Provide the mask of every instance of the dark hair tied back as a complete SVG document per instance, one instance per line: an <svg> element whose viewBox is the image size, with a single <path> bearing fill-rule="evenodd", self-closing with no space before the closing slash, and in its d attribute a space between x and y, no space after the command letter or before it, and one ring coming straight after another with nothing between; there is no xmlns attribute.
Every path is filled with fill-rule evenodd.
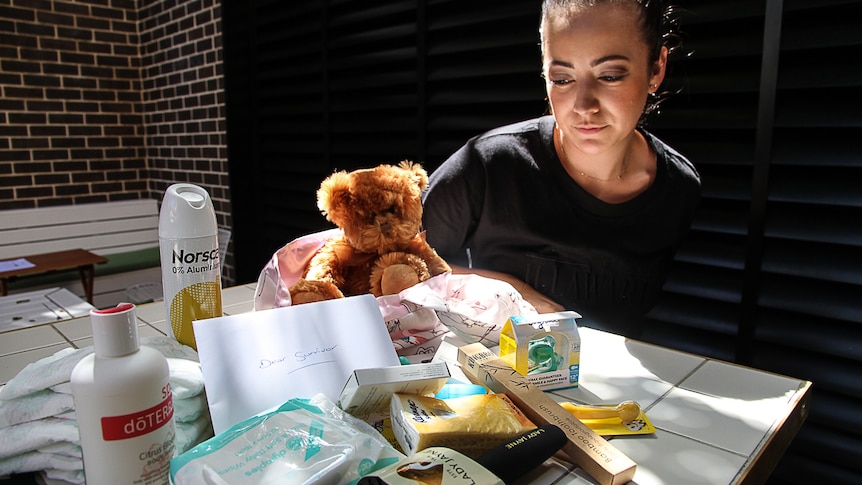
<svg viewBox="0 0 862 485"><path fill-rule="evenodd" d="M655 62L659 57L662 47L667 47L669 60L666 70L666 78L669 76L674 55L680 50L682 43L678 16L675 8L664 0L637 0L643 6L642 17L642 32L648 45L651 49L650 62ZM657 92L649 96L640 121L641 125L645 124L647 117L652 113L658 111L659 105L675 92L666 90L661 92Z"/></svg>
<svg viewBox="0 0 862 485"><path fill-rule="evenodd" d="M681 38L679 32L679 20L676 14L676 9L663 0L639 0L643 8L642 29L646 42L651 48L651 62L657 60L662 46L668 47L669 53L673 53L681 44Z"/></svg>

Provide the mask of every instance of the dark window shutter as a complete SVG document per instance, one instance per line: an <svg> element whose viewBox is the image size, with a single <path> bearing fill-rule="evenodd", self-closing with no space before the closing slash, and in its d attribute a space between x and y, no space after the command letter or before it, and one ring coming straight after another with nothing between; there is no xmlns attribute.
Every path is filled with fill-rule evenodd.
<svg viewBox="0 0 862 485"><path fill-rule="evenodd" d="M329 105L328 120L328 132L329 168L343 170L374 166L381 163L395 163L404 158L416 158L416 134L420 129L417 108L419 101L417 90L417 2L413 0L369 0L365 1L332 1L328 9L327 58L326 73Z"/></svg>
<svg viewBox="0 0 862 485"><path fill-rule="evenodd" d="M325 222L315 206L314 191L328 170L320 148L326 146L327 99L325 69L326 18L323 1L286 2L275 0L247 2L239 0L223 2L228 140L232 201L239 204L233 217L238 281L252 281L274 251L296 236L324 226Z"/></svg>
<svg viewBox="0 0 862 485"><path fill-rule="evenodd" d="M778 70L773 144L768 181L761 284L759 291L751 353L752 365L807 378L816 382L807 432L801 434L777 475L783 479L852 483L862 477L862 429L849 425L862 410L862 214L862 192L857 181L862 177L862 152L859 147L862 124L862 64L858 60L862 39L859 19L862 14L862 2L824 2L816 0L785 2L781 34L780 64Z"/></svg>
<svg viewBox="0 0 862 485"><path fill-rule="evenodd" d="M862 125L862 66L857 60L862 38L857 19L862 12L862 2L806 0L789 2L679 1L689 10L684 18L693 55L677 73L685 84L684 94L671 101L655 122L656 132L694 160L703 177L704 200L687 245L681 250L662 302L653 310L645 340L814 381L814 391L809 419L771 478L769 483L855 482L862 473L862 432L851 424L862 409L862 200L857 179L862 175L862 158L858 143Z"/></svg>
<svg viewBox="0 0 862 485"><path fill-rule="evenodd" d="M545 114L544 83L541 79L541 56L538 44L538 29L540 3L535 1L501 2L494 0L469 1L453 0L428 1L426 42L425 135L428 139L425 156L429 169L435 168L470 138L494 127Z"/></svg>
<svg viewBox="0 0 862 485"><path fill-rule="evenodd" d="M696 2L680 4L685 36L681 54L690 53L690 57L673 63L667 88L682 91L668 100L647 126L692 160L701 174L703 198L687 242L678 252L676 264L662 300L650 315L653 320L646 328L642 337L651 341L731 361L735 358L743 290L758 112L757 108L763 40L764 2L710 2L711 6L700 10Z"/></svg>

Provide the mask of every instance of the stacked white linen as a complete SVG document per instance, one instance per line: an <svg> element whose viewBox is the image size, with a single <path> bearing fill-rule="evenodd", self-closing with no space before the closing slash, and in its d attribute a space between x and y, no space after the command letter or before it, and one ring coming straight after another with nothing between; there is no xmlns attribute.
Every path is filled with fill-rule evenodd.
<svg viewBox="0 0 862 485"><path fill-rule="evenodd" d="M64 349L51 356L30 364L0 389L0 478L11 474L43 471L45 478L79 484L84 484L83 465L77 424L69 380L74 366L85 356L94 351L91 346L83 349ZM213 436L213 432L204 389L204 384L197 353L192 349L168 337L143 337L140 343L160 351L167 359L170 371L176 429L175 450L176 455Z"/></svg>

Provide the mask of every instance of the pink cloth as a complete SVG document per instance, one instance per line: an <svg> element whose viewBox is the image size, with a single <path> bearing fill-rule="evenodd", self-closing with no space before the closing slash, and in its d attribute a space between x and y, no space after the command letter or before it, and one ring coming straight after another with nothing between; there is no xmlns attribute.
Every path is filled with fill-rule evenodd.
<svg viewBox="0 0 862 485"><path fill-rule="evenodd" d="M310 260L329 238L341 235L341 231L337 228L312 234L295 239L278 250L264 267L259 276L254 304L254 310L270 309L291 305L289 289L303 275Z"/></svg>
<svg viewBox="0 0 862 485"><path fill-rule="evenodd" d="M509 283L476 275L443 273L407 289L396 295L389 295L377 298L378 305L398 355L434 354L444 334L451 332L467 342L481 342L490 347L498 345L500 329L509 317L514 315L537 314L536 310ZM334 229L304 236L292 241L276 252L260 273L254 304L255 311L291 305L289 288L301 277L309 261L329 238L339 236L342 231Z"/></svg>

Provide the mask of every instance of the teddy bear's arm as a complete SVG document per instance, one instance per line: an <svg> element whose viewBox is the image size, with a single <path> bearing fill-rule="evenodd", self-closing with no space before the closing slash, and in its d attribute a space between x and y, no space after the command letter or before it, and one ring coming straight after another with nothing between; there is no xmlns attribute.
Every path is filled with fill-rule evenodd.
<svg viewBox="0 0 862 485"><path fill-rule="evenodd" d="M342 290L345 280L344 267L341 263L350 259L352 249L339 238L330 240L320 248L310 261L306 269L305 275L290 287L291 303L296 304L307 303L345 297Z"/></svg>
<svg viewBox="0 0 862 485"><path fill-rule="evenodd" d="M450 265L441 257L435 251L426 241L424 230L412 239L407 251L422 258L426 263L431 276L436 276L443 273L452 271Z"/></svg>
<svg viewBox="0 0 862 485"><path fill-rule="evenodd" d="M345 282L345 267L350 265L350 261L354 260L355 250L342 238L336 238L327 242L315 255L310 262L305 277L306 279L318 281L329 281L340 288Z"/></svg>

